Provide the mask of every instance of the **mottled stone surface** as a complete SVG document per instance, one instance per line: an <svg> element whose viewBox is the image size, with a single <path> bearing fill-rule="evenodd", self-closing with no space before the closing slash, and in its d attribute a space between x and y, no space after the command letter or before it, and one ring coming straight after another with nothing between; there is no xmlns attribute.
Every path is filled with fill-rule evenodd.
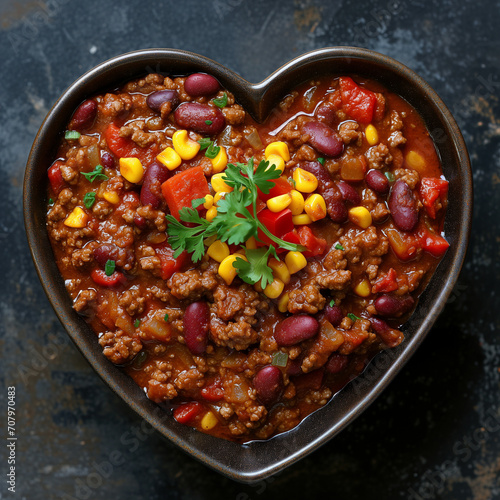
<svg viewBox="0 0 500 500"><path fill-rule="evenodd" d="M500 499L500 356L499 315L500 233L499 229L500 183L500 4L496 1L458 0L417 0L299 1L229 0L177 2L120 2L51 0L37 1L1 1L0 6L0 167L1 171L0 268L1 281L0 368L1 475L0 498L35 499L239 499L319 498L325 492L334 499ZM209 470L154 434L141 432L141 420L105 386L68 339L44 295L33 266L24 235L21 198L24 167L32 141L48 109L71 82L99 62L123 52L148 47L174 47L194 51L220 61L249 80L259 81L289 59L311 49L336 45L360 45L388 54L414 69L432 85L455 114L466 139L473 164L476 200L473 232L467 261L449 304L418 352L387 390L354 424L318 451L273 478L253 486L242 486ZM17 393L17 495L7 492L5 447L6 387L15 385Z"/></svg>

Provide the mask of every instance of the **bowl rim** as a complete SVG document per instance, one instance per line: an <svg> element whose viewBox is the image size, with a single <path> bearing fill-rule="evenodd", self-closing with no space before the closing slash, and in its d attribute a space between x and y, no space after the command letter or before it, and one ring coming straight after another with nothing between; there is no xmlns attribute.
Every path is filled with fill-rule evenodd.
<svg viewBox="0 0 500 500"><path fill-rule="evenodd" d="M125 53L104 61L82 75L65 90L48 113L36 136L27 162L23 190L24 221L30 250L37 273L51 304L69 336L96 372L121 399L162 435L192 456L217 471L240 482L253 482L261 480L284 469L323 445L348 425L366 409L397 374L422 342L445 305L457 280L465 257L471 227L472 211L472 175L466 145L456 122L447 107L427 82L406 66L390 57L371 50L356 47L342 46L317 49L303 54L287 62L260 82L252 84L221 64L203 56L185 50L152 48ZM37 205L34 194L39 184L41 158L49 136L55 134L52 128L56 122L69 119L76 104L100 88L96 82L107 80L124 81L139 77L139 73L127 74L119 79L108 75L155 59L159 65L175 64L214 74L228 88L244 98L250 96L254 114L261 119L280 101L270 92L273 88L279 92L291 85L286 77L316 65L337 62L375 65L407 81L409 87L415 87L428 99L426 103L446 129L446 138L451 140L450 151L455 154L461 184L459 192L463 204L459 221L454 222L456 244L445 256L447 263L446 280L434 285L432 291L433 301L427 310L418 312L418 306L411 321L418 326L407 341L397 348L377 354L368 367L385 356L391 358L388 368L381 370L371 379L363 397L354 396L347 403L336 401L343 410L342 417L324 431L314 434L314 429L319 428L318 413L324 412L323 408L309 416L295 429L266 441L239 445L202 434L176 428L163 411L162 416L153 402L136 399L139 393L118 373L124 373L110 363L95 346L97 339L89 336L90 329L72 308L62 279L48 273L55 265L53 257L47 250L45 214L37 214ZM310 440L299 446L293 445L297 433L307 420L312 435ZM346 390L350 396L355 384L351 382L331 399L337 401ZM207 454L210 449L222 449L217 457ZM240 460L234 458L233 453L241 456ZM366 371L354 381L365 377ZM330 71L333 76L339 71ZM92 85L98 86L91 92Z"/></svg>

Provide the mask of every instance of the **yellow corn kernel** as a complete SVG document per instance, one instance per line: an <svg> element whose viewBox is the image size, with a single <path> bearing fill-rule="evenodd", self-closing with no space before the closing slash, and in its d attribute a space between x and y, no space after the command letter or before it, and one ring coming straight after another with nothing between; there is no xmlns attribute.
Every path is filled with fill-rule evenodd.
<svg viewBox="0 0 500 500"><path fill-rule="evenodd" d="M367 140L367 141L370 145L374 145L378 143L379 142L378 133L377 129L371 124L366 127L365 132L365 136Z"/></svg>
<svg viewBox="0 0 500 500"><path fill-rule="evenodd" d="M311 193L315 191L318 185L318 181L316 177L311 173L305 170L300 168L296 168L293 173L293 179L295 182L295 189L303 193Z"/></svg>
<svg viewBox="0 0 500 500"><path fill-rule="evenodd" d="M305 203L303 195L298 191L294 189L290 193L291 198L291 202L288 208L291 210L293 216L301 214L304 210L304 207Z"/></svg>
<svg viewBox="0 0 500 500"><path fill-rule="evenodd" d="M213 259L218 262L222 262L225 258L229 256L230 252L227 243L223 242L219 240L214 241L208 248L206 253Z"/></svg>
<svg viewBox="0 0 500 500"><path fill-rule="evenodd" d="M211 207L211 208L207 210L206 216L206 220L210 222L211 221L216 217L217 213L217 208L214 206Z"/></svg>
<svg viewBox="0 0 500 500"><path fill-rule="evenodd" d="M415 170L420 173L424 173L425 168L426 164L424 158L418 153L412 150L407 153L405 158L407 166Z"/></svg>
<svg viewBox="0 0 500 500"><path fill-rule="evenodd" d="M246 261L248 259L244 255L238 254L231 254L224 259L220 264L218 270L218 274L223 278L227 285L230 285L236 276L237 274L237 269L233 265L237 258L240 258Z"/></svg>
<svg viewBox="0 0 500 500"><path fill-rule="evenodd" d="M120 158L119 162L120 170L121 175L128 181L132 183L139 183L142 179L144 174L144 170L142 165L139 159L134 157L128 158Z"/></svg>
<svg viewBox="0 0 500 500"><path fill-rule="evenodd" d="M272 154L265 158L269 162L269 166L274 165L276 169L281 170L279 171L283 172L285 168L285 162L282 157L276 154Z"/></svg>
<svg viewBox="0 0 500 500"><path fill-rule="evenodd" d="M203 203L203 207L208 210L214 205L214 197L210 194L206 195L205 196L205 202Z"/></svg>
<svg viewBox="0 0 500 500"><path fill-rule="evenodd" d="M214 205L217 205L220 199L226 197L224 196L228 193L224 191L219 191L221 192L216 192L215 196L213 197L213 201Z"/></svg>
<svg viewBox="0 0 500 500"><path fill-rule="evenodd" d="M256 249L257 247L257 243L255 237L251 236L245 243L246 250L247 249Z"/></svg>
<svg viewBox="0 0 500 500"><path fill-rule="evenodd" d="M89 217L81 207L77 206L68 216L65 220L64 223L66 226L74 228L82 228L86 226Z"/></svg>
<svg viewBox="0 0 500 500"><path fill-rule="evenodd" d="M285 162L290 160L290 156L287 144L281 141L271 142L266 148L265 151L265 156L267 160L272 155L277 155L281 157Z"/></svg>
<svg viewBox="0 0 500 500"><path fill-rule="evenodd" d="M210 430L214 428L217 424L218 422L217 418L212 411L208 411L203 417L201 421L201 426L203 430Z"/></svg>
<svg viewBox="0 0 500 500"><path fill-rule="evenodd" d="M264 294L269 298L274 299L278 298L281 294L284 288L284 283L280 279L276 278L264 288Z"/></svg>
<svg viewBox="0 0 500 500"><path fill-rule="evenodd" d="M216 193L221 192L232 192L233 188L228 185L222 178L224 174L225 173L221 172L213 175L212 175L211 179L211 183L212 187Z"/></svg>
<svg viewBox="0 0 500 500"><path fill-rule="evenodd" d="M372 217L369 211L365 207L361 206L350 208L349 213L349 219L354 223L360 227L364 229L368 228L372 223Z"/></svg>
<svg viewBox="0 0 500 500"><path fill-rule="evenodd" d="M114 204L118 204L120 202L120 198L118 194L116 192L112 191L105 191L103 194L103 198L110 203Z"/></svg>
<svg viewBox="0 0 500 500"><path fill-rule="evenodd" d="M285 262L290 273L293 274L299 271L304 268L307 264L307 260L301 252L295 251L291 251L287 253L285 258Z"/></svg>
<svg viewBox="0 0 500 500"><path fill-rule="evenodd" d="M161 152L161 153L157 155L156 159L166 167L170 170L173 170L180 166L182 162L181 156L171 147L168 147Z"/></svg>
<svg viewBox="0 0 500 500"><path fill-rule="evenodd" d="M292 216L292 221L294 225L305 225L310 224L313 222L310 216L306 213L303 213L298 215Z"/></svg>
<svg viewBox="0 0 500 500"><path fill-rule="evenodd" d="M291 276L287 266L283 261L279 261L275 258L271 258L268 263L269 267L272 269L274 277L280 279L284 284L288 284L290 282Z"/></svg>
<svg viewBox="0 0 500 500"><path fill-rule="evenodd" d="M285 294L282 294L278 302L278 310L283 313L287 312L287 308L289 300L289 294L287 293L283 293Z"/></svg>
<svg viewBox="0 0 500 500"><path fill-rule="evenodd" d="M313 220L311 221L316 221L326 217L327 213L326 203L324 199L321 195L317 194L312 194L306 199L304 207L306 214Z"/></svg>
<svg viewBox="0 0 500 500"><path fill-rule="evenodd" d="M221 146L219 151L215 158L211 159L214 174L215 173L219 173L223 171L227 165L228 161L227 153L225 148Z"/></svg>
<svg viewBox="0 0 500 500"><path fill-rule="evenodd" d="M178 130L172 135L172 140L173 146L175 150L183 160L189 160L195 157L198 152L200 148L200 144L198 142L191 140L188 136L187 130Z"/></svg>
<svg viewBox="0 0 500 500"><path fill-rule="evenodd" d="M269 199L266 203L268 208L273 212L279 212L287 208L290 204L292 200L291 195L287 193Z"/></svg>
<svg viewBox="0 0 500 500"><path fill-rule="evenodd" d="M371 293L371 289L369 281L366 278L355 286L354 291L358 296L363 297L368 297Z"/></svg>

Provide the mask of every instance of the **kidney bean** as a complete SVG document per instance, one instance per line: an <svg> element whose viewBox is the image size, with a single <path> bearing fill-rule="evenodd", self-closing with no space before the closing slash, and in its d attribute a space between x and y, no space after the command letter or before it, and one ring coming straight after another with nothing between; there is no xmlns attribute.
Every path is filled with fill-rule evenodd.
<svg viewBox="0 0 500 500"><path fill-rule="evenodd" d="M111 243L105 243L95 248L93 254L96 261L100 266L104 268L108 260L117 261L119 249L115 244Z"/></svg>
<svg viewBox="0 0 500 500"><path fill-rule="evenodd" d="M144 176L140 194L140 200L142 205L151 205L153 209L157 209L160 205L162 197L161 192L161 184L167 180L171 175L170 171L162 164L158 160L153 160L147 167L146 172Z"/></svg>
<svg viewBox="0 0 500 500"><path fill-rule="evenodd" d="M395 317L401 315L412 307L414 300L410 295L406 295L399 297L393 295L383 294L376 299L374 303L377 312L383 316Z"/></svg>
<svg viewBox="0 0 500 500"><path fill-rule="evenodd" d="M203 354L205 352L208 339L209 315L209 308L206 302L199 301L191 304L185 310L183 321L184 327L184 337L186 345L192 354L199 355Z"/></svg>
<svg viewBox="0 0 500 500"><path fill-rule="evenodd" d="M400 344L404 337L403 333L396 329L390 327L385 321L381 319L376 317L370 318L372 327L382 341L388 346L392 348Z"/></svg>
<svg viewBox="0 0 500 500"><path fill-rule="evenodd" d="M140 216L135 216L133 220L133 221L135 225L138 229L142 230L146 229L147 225L147 221L144 217Z"/></svg>
<svg viewBox="0 0 500 500"><path fill-rule="evenodd" d="M313 337L317 334L319 327L319 323L314 317L302 314L300 315L295 315L287 318L277 325L274 334L275 339L279 346L291 346Z"/></svg>
<svg viewBox="0 0 500 500"><path fill-rule="evenodd" d="M300 358L296 358L292 360L289 360L287 365L286 372L289 376L293 376L302 374L303 373L301 367L303 360L303 356L298 357Z"/></svg>
<svg viewBox="0 0 500 500"><path fill-rule="evenodd" d="M303 126L304 133L310 135L309 144L315 148L320 153L330 157L337 157L343 152L344 146L342 139L338 136L337 132L324 123L315 121L310 121Z"/></svg>
<svg viewBox="0 0 500 500"><path fill-rule="evenodd" d="M333 104L328 102L324 102L318 107L315 114L318 121L322 122L329 126L331 126L335 122L336 116L336 109Z"/></svg>
<svg viewBox="0 0 500 500"><path fill-rule="evenodd" d="M325 316L328 321L335 327L339 326L344 316L342 311L340 307L336 305L331 306L327 305L324 309Z"/></svg>
<svg viewBox="0 0 500 500"><path fill-rule="evenodd" d="M81 131L92 126L96 117L97 113L97 102L92 99L88 99L78 106L72 117L70 124L70 129Z"/></svg>
<svg viewBox="0 0 500 500"><path fill-rule="evenodd" d="M267 365L259 370L253 380L253 384L259 399L265 406L270 406L278 400L283 389L283 378L281 370L277 367L272 365Z"/></svg>
<svg viewBox="0 0 500 500"><path fill-rule="evenodd" d="M389 190L390 186L389 182L387 178L383 173L378 170L372 169L365 175L365 180L369 188L378 193L382 195L386 194Z"/></svg>
<svg viewBox="0 0 500 500"><path fill-rule="evenodd" d="M399 178L393 185L389 195L388 204L394 223L398 228L404 231L412 231L415 227L418 221L418 217L417 202L411 189L406 182Z"/></svg>
<svg viewBox="0 0 500 500"><path fill-rule="evenodd" d="M159 113L161 112L161 107L164 103L169 102L172 104L172 109L176 107L179 103L178 91L174 90L161 90L152 93L146 98L146 103L150 109Z"/></svg>
<svg viewBox="0 0 500 500"><path fill-rule="evenodd" d="M348 362L348 356L339 354L334 352L330 357L325 366L326 372L333 374L339 373L341 371L345 368Z"/></svg>
<svg viewBox="0 0 500 500"><path fill-rule="evenodd" d="M225 126L225 119L223 114L220 109L214 107L209 105L192 102L193 103L183 103L177 108L174 114L175 120L179 126L200 133L211 135L215 135L221 132Z"/></svg>
<svg viewBox="0 0 500 500"><path fill-rule="evenodd" d="M211 75L202 73L195 73L187 77L184 83L184 88L187 94L193 97L206 96L214 94L220 89L220 85L217 79Z"/></svg>
<svg viewBox="0 0 500 500"><path fill-rule="evenodd" d="M100 159L101 163L101 164L104 168L111 169L115 168L115 160L112 154L106 151L101 151Z"/></svg>
<svg viewBox="0 0 500 500"><path fill-rule="evenodd" d="M334 222L341 223L347 220L348 212L340 191L328 172L323 165L318 162L305 162L298 165L301 168L313 174L318 180L317 192L322 195L326 203L328 215Z"/></svg>
<svg viewBox="0 0 500 500"><path fill-rule="evenodd" d="M359 205L361 201L360 195L358 193L355 188L346 182L341 180L337 182L337 186L342 194L343 201L349 202L354 205Z"/></svg>

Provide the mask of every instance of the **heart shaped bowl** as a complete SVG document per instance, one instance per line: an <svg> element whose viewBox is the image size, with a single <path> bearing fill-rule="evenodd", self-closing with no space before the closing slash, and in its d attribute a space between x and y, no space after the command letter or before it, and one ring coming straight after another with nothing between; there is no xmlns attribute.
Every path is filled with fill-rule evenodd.
<svg viewBox="0 0 500 500"><path fill-rule="evenodd" d="M27 164L24 186L24 218L30 248L39 277L56 313L71 338L95 370L124 401L161 434L198 460L233 479L245 482L260 480L285 468L324 444L348 425L367 408L396 375L421 343L445 305L458 277L466 251L470 229L472 206L472 181L469 160L465 144L456 122L442 101L428 84L407 67L388 57L365 49L346 47L336 47L312 51L290 61L260 83L252 84L218 63L193 53L170 49L148 49L120 55L90 70L69 87L51 109L36 137ZM214 75L235 97L257 121L263 121L286 93L304 81L325 75L355 74L376 79L389 90L402 96L420 113L434 141L441 160L444 174L449 181L449 201L445 223L445 231L450 247L427 286L413 315L403 327L405 341L397 348L377 354L363 373L333 397L329 404L309 416L297 427L266 441L257 441L242 445L210 436L180 424L147 397L135 382L103 356L97 337L83 319L72 308L72 303L57 267L46 230L47 170L55 156L62 132L77 105L91 95L144 75L150 72L162 72L175 75L204 72Z"/></svg>

